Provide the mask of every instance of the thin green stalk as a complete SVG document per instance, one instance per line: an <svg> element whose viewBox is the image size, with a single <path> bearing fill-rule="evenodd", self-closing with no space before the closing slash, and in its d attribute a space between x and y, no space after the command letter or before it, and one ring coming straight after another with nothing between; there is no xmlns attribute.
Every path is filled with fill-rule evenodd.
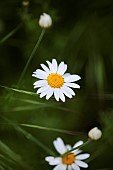
<svg viewBox="0 0 113 170"><path fill-rule="evenodd" d="M4 43L6 40L7 40L13 35L21 28L22 24L23 23L21 23L17 26L10 32L4 37L0 40L0 44Z"/></svg>
<svg viewBox="0 0 113 170"><path fill-rule="evenodd" d="M84 134L80 132L76 132L67 130L58 129L54 128L50 128L42 126L37 125L23 124L19 124L22 126L33 128L35 128L43 130L52 131L66 134L73 135L78 135L82 134L82 135Z"/></svg>
<svg viewBox="0 0 113 170"><path fill-rule="evenodd" d="M84 144L75 148L72 148L72 149L68 151L63 154L62 155L62 156L66 155L71 152L77 149L80 149L90 143L91 141L89 138Z"/></svg>
<svg viewBox="0 0 113 170"><path fill-rule="evenodd" d="M10 163L13 163L13 161L4 155L0 154L0 160L1 158L3 162L3 160L8 162Z"/></svg>
<svg viewBox="0 0 113 170"><path fill-rule="evenodd" d="M37 139L30 133L23 129L19 126L18 126L14 123L10 121L10 120L5 117L0 115L0 117L1 117L13 127L15 128L13 129L16 129L19 133L23 134L26 138L37 145L49 154L54 156L55 155L53 151L47 147L41 142ZM1 145L1 141L0 143Z"/></svg>
<svg viewBox="0 0 113 170"><path fill-rule="evenodd" d="M0 170L5 170L5 169L9 170L13 170L9 165L5 165L7 164L2 161L0 161L1 166L0 166L1 169ZM1 168L2 165L4 167Z"/></svg>
<svg viewBox="0 0 113 170"><path fill-rule="evenodd" d="M44 35L45 31L45 29L42 29L42 31L35 46L34 47L28 60L23 70L19 80L17 84L17 88L19 86L24 76L31 61L40 43Z"/></svg>
<svg viewBox="0 0 113 170"><path fill-rule="evenodd" d="M15 129L16 129L20 132L29 140L33 142L37 145L39 146L49 154L54 155L54 152L52 151L42 143L33 136L31 135L33 134L31 134L20 127L16 125L15 124Z"/></svg>
<svg viewBox="0 0 113 170"><path fill-rule="evenodd" d="M0 164L0 170L5 170L4 167L1 166L4 166Z"/></svg>
<svg viewBox="0 0 113 170"><path fill-rule="evenodd" d="M19 155L14 152L4 143L0 140L0 150L2 150L6 155L6 152L8 156L13 160L17 162L20 162L21 160L21 159L20 155Z"/></svg>

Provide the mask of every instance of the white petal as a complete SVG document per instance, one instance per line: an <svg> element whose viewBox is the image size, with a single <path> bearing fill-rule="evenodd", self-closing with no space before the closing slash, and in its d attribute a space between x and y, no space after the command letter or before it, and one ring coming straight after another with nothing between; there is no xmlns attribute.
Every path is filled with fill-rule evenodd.
<svg viewBox="0 0 113 170"><path fill-rule="evenodd" d="M53 89L51 87L47 94L46 99L47 101L53 94Z"/></svg>
<svg viewBox="0 0 113 170"><path fill-rule="evenodd" d="M57 138L57 139L53 141L53 144L58 153L63 154L66 152L67 152L66 146L64 144L63 140L61 138Z"/></svg>
<svg viewBox="0 0 113 170"><path fill-rule="evenodd" d="M68 166L68 170L73 170L71 166L69 164Z"/></svg>
<svg viewBox="0 0 113 170"><path fill-rule="evenodd" d="M45 86L46 84L42 85L40 85L36 86L38 85L34 86L34 89Z"/></svg>
<svg viewBox="0 0 113 170"><path fill-rule="evenodd" d="M64 73L63 71L62 75L66 72L67 68L67 64L64 64Z"/></svg>
<svg viewBox="0 0 113 170"><path fill-rule="evenodd" d="M59 89L58 88L54 88L54 95L56 100L59 101Z"/></svg>
<svg viewBox="0 0 113 170"><path fill-rule="evenodd" d="M41 64L41 66L46 73L47 71L48 75L50 72L49 68L43 64Z"/></svg>
<svg viewBox="0 0 113 170"><path fill-rule="evenodd" d="M48 163L49 161L49 165L56 165L61 164L61 158L59 157L55 158L51 156L47 156L49 157L45 157L45 159Z"/></svg>
<svg viewBox="0 0 113 170"><path fill-rule="evenodd" d="M78 84L74 83L65 83L66 86L74 88L80 88L80 86Z"/></svg>
<svg viewBox="0 0 113 170"><path fill-rule="evenodd" d="M72 147L75 148L83 144L83 141L79 141L76 143L74 143L76 144Z"/></svg>
<svg viewBox="0 0 113 170"><path fill-rule="evenodd" d="M75 161L77 165L81 167L86 168L88 167L88 164L82 161L78 160Z"/></svg>
<svg viewBox="0 0 113 170"><path fill-rule="evenodd" d="M65 90L72 95L76 96L75 95L75 92L70 88L64 85Z"/></svg>
<svg viewBox="0 0 113 170"><path fill-rule="evenodd" d="M67 66L68 65L64 64L64 62L61 62L58 67L57 75L58 74L63 75L66 71L67 70Z"/></svg>
<svg viewBox="0 0 113 170"><path fill-rule="evenodd" d="M66 168L67 166L63 164L59 164L61 165L57 165L53 170L66 170Z"/></svg>
<svg viewBox="0 0 113 170"><path fill-rule="evenodd" d="M53 58L52 63L54 70L55 74L57 71L57 69L58 65L56 59L54 59Z"/></svg>
<svg viewBox="0 0 113 170"><path fill-rule="evenodd" d="M41 85L47 83L47 81L45 80L38 80L40 81L36 81L33 85L38 85L36 86Z"/></svg>
<svg viewBox="0 0 113 170"><path fill-rule="evenodd" d="M46 80L38 80L41 81L45 81L44 83L40 83L39 81L39 84L37 80L37 85L34 85L34 89L37 88L41 87L46 86L48 85ZM35 83L34 82L34 84L35 84Z"/></svg>
<svg viewBox="0 0 113 170"><path fill-rule="evenodd" d="M38 78L35 72L31 75L34 77Z"/></svg>
<svg viewBox="0 0 113 170"><path fill-rule="evenodd" d="M74 170L80 170L79 166L75 165L77 164L73 164L71 165Z"/></svg>
<svg viewBox="0 0 113 170"><path fill-rule="evenodd" d="M65 78L65 82L73 82L78 80L82 78L81 77L77 75L70 75L66 77Z"/></svg>
<svg viewBox="0 0 113 170"><path fill-rule="evenodd" d="M54 157L52 156L49 156L45 157L45 160L48 162L50 162L54 160Z"/></svg>
<svg viewBox="0 0 113 170"><path fill-rule="evenodd" d="M35 73L36 74L32 74L37 76L34 76L40 79L46 79L48 75L46 72L39 69L37 69Z"/></svg>
<svg viewBox="0 0 113 170"><path fill-rule="evenodd" d="M50 162L49 161L49 165L57 165L61 164L61 158L53 158L55 159Z"/></svg>
<svg viewBox="0 0 113 170"><path fill-rule="evenodd" d="M63 79L64 78L70 75L70 73L66 73L63 75Z"/></svg>
<svg viewBox="0 0 113 170"><path fill-rule="evenodd" d="M46 61L49 67L50 71L50 73L54 73L54 68L52 64L50 63L52 62Z"/></svg>
<svg viewBox="0 0 113 170"><path fill-rule="evenodd" d="M66 90L64 86L62 86L61 89L62 91L67 97L72 98L72 95Z"/></svg>
<svg viewBox="0 0 113 170"><path fill-rule="evenodd" d="M71 145L67 144L66 147L68 151L72 149Z"/></svg>
<svg viewBox="0 0 113 170"><path fill-rule="evenodd" d="M82 152L82 150L77 149L73 151L72 152L76 155Z"/></svg>
<svg viewBox="0 0 113 170"><path fill-rule="evenodd" d="M41 98L47 95L48 91L47 90L45 91L40 94L40 98Z"/></svg>
<svg viewBox="0 0 113 170"><path fill-rule="evenodd" d="M51 88L47 85L45 85L45 86L40 88L37 90L37 94L41 93L45 91L47 91L48 94L48 89Z"/></svg>
<svg viewBox="0 0 113 170"><path fill-rule="evenodd" d="M59 96L62 101L65 102L65 97L61 89L59 89Z"/></svg>
<svg viewBox="0 0 113 170"><path fill-rule="evenodd" d="M86 159L91 155L89 154L81 154L77 156L76 157L77 160L82 160Z"/></svg>

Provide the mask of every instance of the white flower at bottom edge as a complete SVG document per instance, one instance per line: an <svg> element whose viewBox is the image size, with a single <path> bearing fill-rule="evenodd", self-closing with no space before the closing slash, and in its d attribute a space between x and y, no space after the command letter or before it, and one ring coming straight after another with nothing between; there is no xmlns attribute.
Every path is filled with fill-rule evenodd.
<svg viewBox="0 0 113 170"><path fill-rule="evenodd" d="M53 141L54 146L57 151L61 156L60 157L56 157L50 156L45 157L45 160L50 164L48 165L56 166L52 169L55 170L80 170L80 167L85 168L89 167L88 166L88 164L83 161L81 161L86 159L91 155L87 153L83 154L79 154L83 151L82 150L76 149L73 151L71 151L66 154L65 153L73 148L79 147L79 146L83 144L83 141L79 141L72 147L69 145L65 145L62 139L58 137L57 139Z"/></svg>
<svg viewBox="0 0 113 170"><path fill-rule="evenodd" d="M65 73L67 69L67 65L62 62L58 65L56 59L52 59L52 62L47 61L48 67L43 64L41 64L41 66L43 69L44 70L38 69L34 72L33 72L32 76L37 78L41 80L36 81L33 85L34 85L34 88L40 88L37 90L37 94L41 94L40 95L41 98L45 96L47 100L53 95L58 102L60 98L64 103L65 101L65 96L69 97L67 98L72 98L72 96L75 96L75 92L70 88L80 88L80 86L74 82L80 79L81 79L81 77L77 75L70 75L69 73Z"/></svg>

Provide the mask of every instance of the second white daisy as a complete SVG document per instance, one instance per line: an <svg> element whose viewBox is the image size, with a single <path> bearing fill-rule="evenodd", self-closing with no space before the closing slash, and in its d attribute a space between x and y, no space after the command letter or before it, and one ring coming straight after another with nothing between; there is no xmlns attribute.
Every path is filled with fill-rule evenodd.
<svg viewBox="0 0 113 170"><path fill-rule="evenodd" d="M53 141L54 146L57 151L60 155L59 157L48 156L44 159L50 164L48 165L56 166L52 169L55 170L80 170L80 167L84 168L88 168L88 164L83 161L84 160L88 158L89 158L90 154L89 153L79 154L83 151L76 148L82 145L83 145L83 141L79 141L72 147L69 145L65 145L62 139L58 137L57 139ZM72 148L75 148L75 150L71 151ZM68 150L68 154L67 152Z"/></svg>
<svg viewBox="0 0 113 170"><path fill-rule="evenodd" d="M46 61L48 65L48 67L42 63L41 66L43 70L39 69L38 69L34 72L33 72L32 76L37 78L41 80L36 81L33 85L34 85L34 88L40 88L37 90L37 94L41 94L40 95L41 98L45 96L47 100L53 95L58 102L60 98L64 103L65 101L65 96L72 98L72 96L75 96L75 92L70 88L80 88L80 86L74 82L82 78L78 75L72 75L68 73L65 73L67 69L67 65L62 62L58 65L56 59L53 59L52 62Z"/></svg>

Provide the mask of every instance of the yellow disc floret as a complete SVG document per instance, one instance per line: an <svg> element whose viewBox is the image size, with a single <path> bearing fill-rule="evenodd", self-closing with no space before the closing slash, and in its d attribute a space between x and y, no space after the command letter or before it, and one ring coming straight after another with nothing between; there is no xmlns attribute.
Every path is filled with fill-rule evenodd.
<svg viewBox="0 0 113 170"><path fill-rule="evenodd" d="M53 88L58 88L62 87L62 86L64 83L64 78L59 74L54 73L50 74L47 78L48 84Z"/></svg>
<svg viewBox="0 0 113 170"><path fill-rule="evenodd" d="M71 165L75 162L75 158L76 159L74 154L73 153L69 153L69 154L62 156L62 163L67 165Z"/></svg>

